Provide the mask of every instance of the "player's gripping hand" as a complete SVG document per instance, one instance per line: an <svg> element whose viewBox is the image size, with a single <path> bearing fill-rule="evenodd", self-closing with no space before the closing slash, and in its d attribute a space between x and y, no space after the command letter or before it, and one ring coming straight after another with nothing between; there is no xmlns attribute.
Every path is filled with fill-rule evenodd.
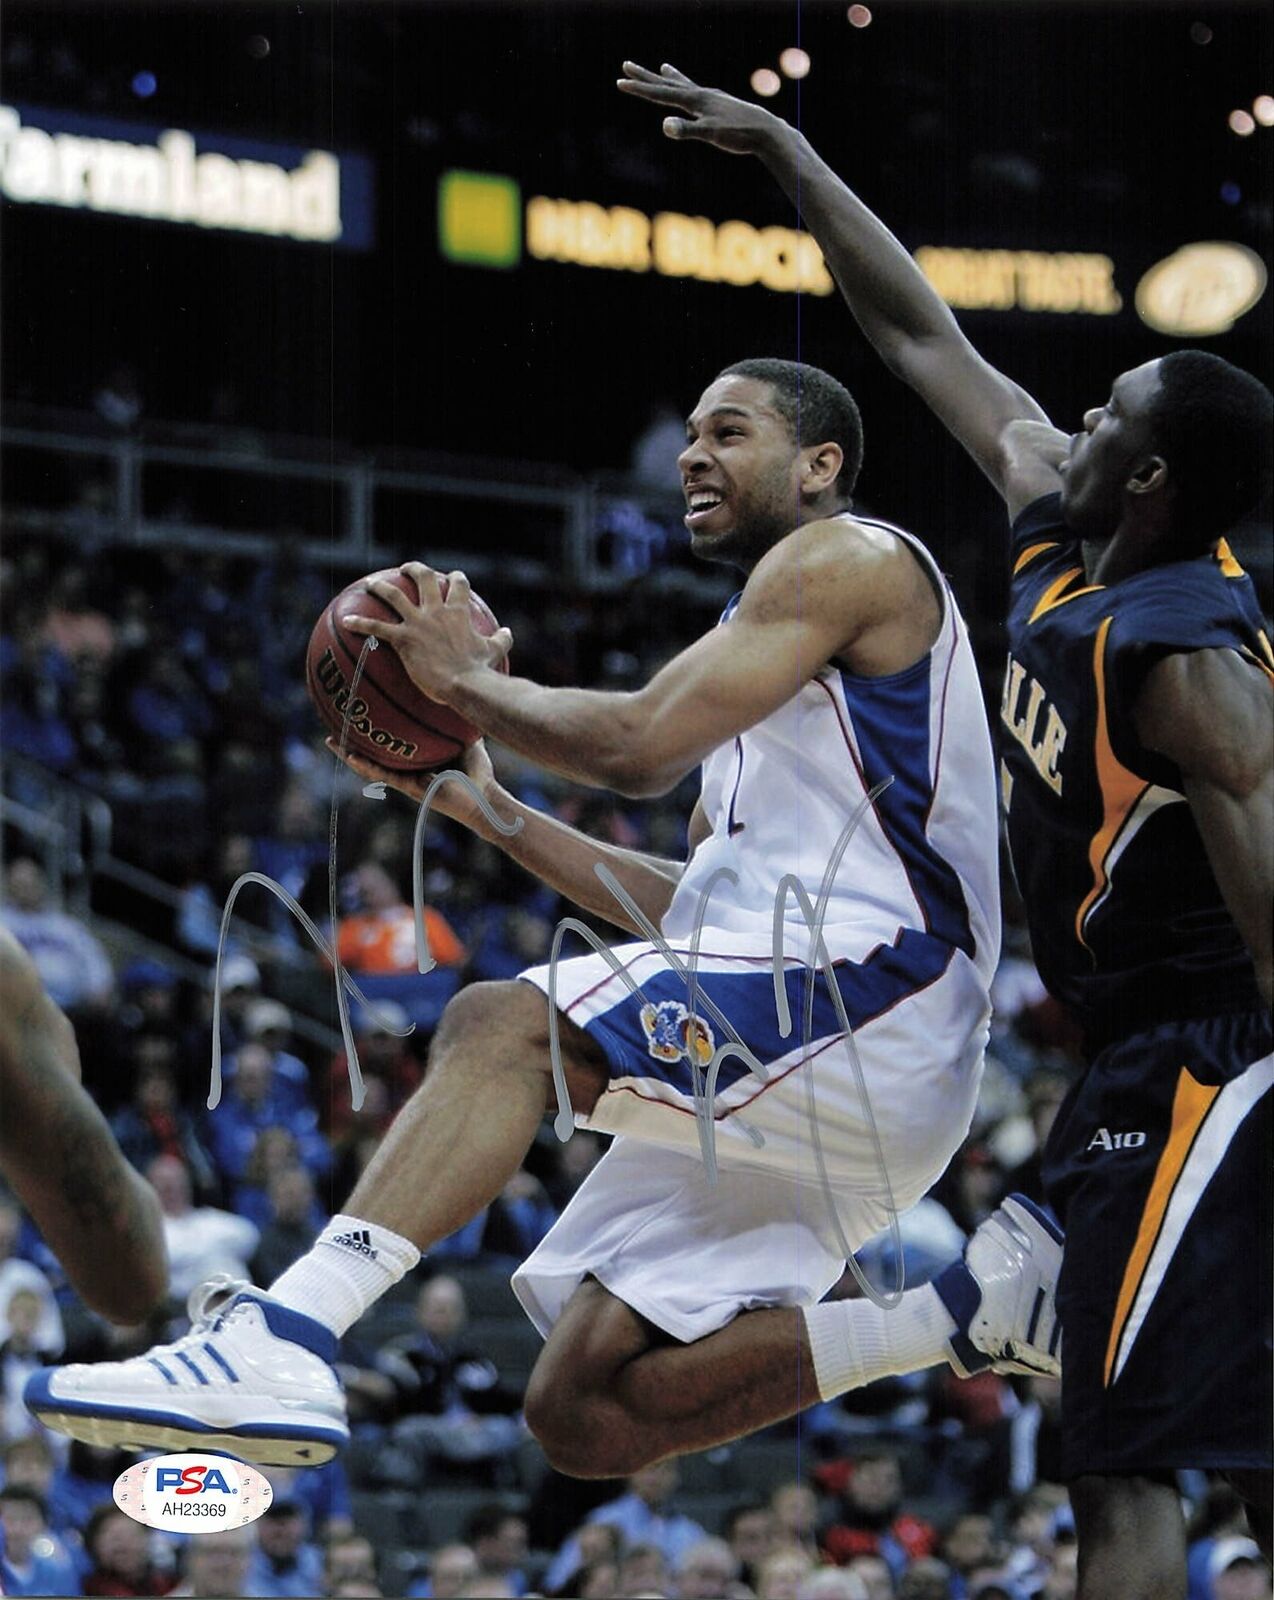
<svg viewBox="0 0 1274 1600"><path fill-rule="evenodd" d="M420 562L405 562L399 570L416 584L418 599L414 604L403 590L383 579L368 580L367 591L390 607L400 620L391 623L360 615L347 615L343 624L348 631L373 637L394 647L410 679L425 696L444 704L468 674L496 668L512 647L512 633L506 626L488 637L474 628L470 613L470 586L466 575L456 570L447 576L445 598L439 573Z"/></svg>
<svg viewBox="0 0 1274 1600"><path fill-rule="evenodd" d="M417 773L391 770L347 749L342 753L338 739L328 737L325 742L329 751L340 758L358 776L368 783L380 783L396 790L414 802L419 803L438 774L434 770ZM456 780L439 786L430 804L431 814L436 813L474 829L483 822L486 835L492 832L470 790ZM492 764L483 740L478 740L466 749L458 767L482 795L488 798L499 789Z"/></svg>
<svg viewBox="0 0 1274 1600"><path fill-rule="evenodd" d="M620 91L681 114L664 117L663 131L669 138L701 140L733 154L757 154L774 135L786 130L787 125L771 112L719 90L699 86L673 66L665 63L657 74L631 61L622 63L625 76L616 81Z"/></svg>

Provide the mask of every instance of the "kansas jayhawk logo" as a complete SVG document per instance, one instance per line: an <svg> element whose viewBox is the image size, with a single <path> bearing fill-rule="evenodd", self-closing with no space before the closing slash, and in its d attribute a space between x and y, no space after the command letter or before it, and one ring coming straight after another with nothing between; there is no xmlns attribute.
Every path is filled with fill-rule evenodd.
<svg viewBox="0 0 1274 1600"><path fill-rule="evenodd" d="M649 1055L668 1064L685 1057L701 1067L708 1067L715 1051L715 1039L710 1026L699 1016L690 1014L684 1004L670 1000L644 1004L640 1013Z"/></svg>

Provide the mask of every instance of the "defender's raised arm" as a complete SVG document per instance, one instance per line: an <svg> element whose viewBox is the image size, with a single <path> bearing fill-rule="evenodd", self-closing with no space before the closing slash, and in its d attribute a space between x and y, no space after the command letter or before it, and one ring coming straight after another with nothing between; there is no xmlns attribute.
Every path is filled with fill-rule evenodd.
<svg viewBox="0 0 1274 1600"><path fill-rule="evenodd" d="M965 337L951 313L899 241L822 160L800 132L770 112L718 90L701 87L667 64L657 73L627 61L619 89L671 112L662 125L668 137L703 141L730 153L758 156L800 211L857 322L891 370L913 387L972 456L1009 504L1010 513L1058 487L1056 468L1066 442L1031 396L984 360Z"/></svg>

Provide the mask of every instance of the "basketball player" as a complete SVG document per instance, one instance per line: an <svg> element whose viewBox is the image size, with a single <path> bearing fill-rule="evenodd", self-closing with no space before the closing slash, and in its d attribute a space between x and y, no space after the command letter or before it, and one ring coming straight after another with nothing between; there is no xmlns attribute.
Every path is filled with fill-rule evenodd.
<svg viewBox="0 0 1274 1600"><path fill-rule="evenodd" d="M346 1206L309 1253L264 1293L244 1289L218 1319L143 1360L36 1375L27 1399L42 1420L82 1438L177 1447L198 1442L272 1462L321 1460L346 1438L343 1401L330 1366L339 1336L429 1248L491 1201L517 1169L553 1096L549 1006L554 1003L566 1084L577 1123L618 1137L513 1283L546 1342L526 1394L525 1417L558 1469L580 1476L622 1476L663 1457L708 1448L880 1376L949 1360L962 1373L1009 1361L1017 1370L1056 1371L1051 1285L1061 1251L1055 1229L1026 1202L1013 1198L974 1235L964 1259L887 1310L868 1299L819 1305L852 1251L928 1190L966 1134L976 1099L999 936L994 770L974 660L952 596L931 558L911 536L849 510L862 450L857 406L839 383L812 366L749 360L718 374L693 409L680 462L694 552L741 568L747 581L721 621L634 694L548 688L495 670L510 646L507 629L487 639L470 626L466 577L453 572L444 603L437 573L410 562L420 601L376 581L397 620L356 625L396 651L420 690L559 775L633 796L662 794L701 764L704 778L684 864L608 847L521 805L498 786L480 747L467 768L502 820L524 824L512 839L497 833L456 785L437 802L553 887L637 937L612 952L639 995L596 953L460 991L436 1030L425 1083L399 1116ZM826 875L823 934L844 1019L824 978L813 984L811 1045L779 1028L776 984L802 1013L811 930L782 879L794 872L813 902ZM695 1080L732 1037L754 1054L723 1058L705 1116L715 1135L716 1182L701 1151ZM650 933L657 928L684 965L698 948L697 998ZM353 760L354 769L420 794L420 785ZM593 872L602 863L625 890L625 904ZM771 966L777 906L779 979Z"/></svg>
<svg viewBox="0 0 1274 1600"><path fill-rule="evenodd" d="M80 1063L72 1025L45 992L30 957L9 931L0 927L0 1172L24 1205L87 1306L124 1326L140 1323L161 1300L167 1287L167 1259L156 1195L120 1152L100 1111L80 1085Z"/></svg>
<svg viewBox="0 0 1274 1600"><path fill-rule="evenodd" d="M1044 1182L1068 1234L1057 1305L1066 1330L1063 1381L1065 1456L1079 1533L1081 1600L1162 1600L1185 1593L1185 1552L1174 1470L1188 1466L1230 1472L1269 1551L1271 1482L1270 1219L1274 854L1274 660L1253 589L1222 537L1268 482L1272 396L1258 381L1211 354L1180 351L1122 374L1073 438L1053 429L1034 400L980 358L904 249L789 126L760 108L699 87L667 65L657 74L627 63L621 87L672 112L664 132L759 157L803 212L857 320L890 367L917 390L1000 490L1013 520L1009 655L1000 720L1002 799L1037 963L1052 993L1075 1009L1085 1027L1089 1068L1058 1117L1045 1151Z"/></svg>

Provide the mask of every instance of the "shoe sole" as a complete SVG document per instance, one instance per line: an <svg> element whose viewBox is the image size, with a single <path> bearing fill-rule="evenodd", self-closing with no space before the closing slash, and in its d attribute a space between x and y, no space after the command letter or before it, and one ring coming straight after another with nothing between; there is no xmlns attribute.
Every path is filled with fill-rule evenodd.
<svg viewBox="0 0 1274 1600"><path fill-rule="evenodd" d="M84 1405L50 1396L43 1399L28 1399L28 1408L46 1426L89 1445L134 1450L217 1450L259 1466L317 1466L331 1460L348 1442L348 1430L328 1424L282 1423L241 1430L202 1424L196 1419L170 1413L162 1416Z"/></svg>

